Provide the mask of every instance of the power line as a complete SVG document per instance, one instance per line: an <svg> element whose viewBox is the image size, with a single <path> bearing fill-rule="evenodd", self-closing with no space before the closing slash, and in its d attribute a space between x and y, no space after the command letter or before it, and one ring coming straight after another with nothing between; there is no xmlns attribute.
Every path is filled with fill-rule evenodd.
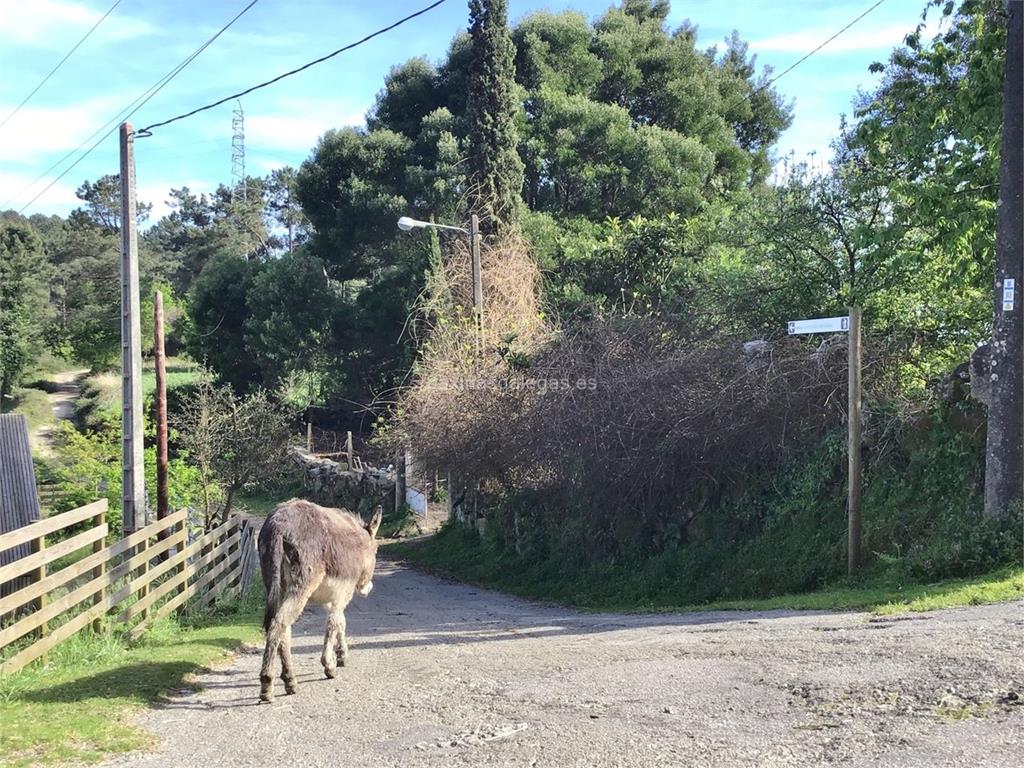
<svg viewBox="0 0 1024 768"><path fill-rule="evenodd" d="M45 84L91 35L102 23L117 7L124 0L116 0L113 4L101 17L68 52L32 90L0 124L0 128L7 124L20 110Z"/></svg>
<svg viewBox="0 0 1024 768"><path fill-rule="evenodd" d="M117 128L119 124L132 116L204 51L240 18L252 8L259 0L252 0L247 5L190 55L153 85L141 94L118 114L98 129L80 144L52 165L23 190L16 195L11 200L32 188L35 184L62 164L70 157L81 150L87 143L100 134L99 138L82 154L18 211L22 213L51 188L93 151Z"/></svg>
<svg viewBox="0 0 1024 768"><path fill-rule="evenodd" d="M737 106L758 93L766 90L783 77L843 34L863 19L887 0L878 0L875 3L823 42L780 73L761 85L748 92L722 110L722 114L727 113Z"/></svg>
<svg viewBox="0 0 1024 768"><path fill-rule="evenodd" d="M154 123L135 132L138 137L151 135L151 130L192 116L199 113L216 107L273 84L307 69L363 44L372 39L394 29L415 18L422 15L447 1L437 0L431 4L391 24L372 33L353 43L347 45L297 68L284 73L270 80L261 83L240 92L232 94L214 102L160 122Z"/></svg>

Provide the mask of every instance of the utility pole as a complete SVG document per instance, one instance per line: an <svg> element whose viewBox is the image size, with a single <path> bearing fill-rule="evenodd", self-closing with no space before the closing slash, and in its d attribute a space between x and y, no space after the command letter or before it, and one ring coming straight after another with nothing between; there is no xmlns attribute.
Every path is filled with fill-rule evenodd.
<svg viewBox="0 0 1024 768"><path fill-rule="evenodd" d="M169 458L168 449L168 423L166 377L166 363L164 339L164 316L162 292L156 290L154 298L154 354L156 385L157 462L156 467L157 495L157 519L164 519L169 514L168 473Z"/></svg>
<svg viewBox="0 0 1024 768"><path fill-rule="evenodd" d="M861 512L862 480L861 455L862 427L861 331L861 318L862 312L860 307L849 307L848 348L848 573L852 576L860 570L862 559L861 551L862 535Z"/></svg>
<svg viewBox="0 0 1024 768"><path fill-rule="evenodd" d="M120 126L121 250L122 423L122 534L127 535L144 526L146 517L146 501L144 487L143 426L141 372L141 337L138 248L137 244L134 144L133 127L127 121Z"/></svg>
<svg viewBox="0 0 1024 768"><path fill-rule="evenodd" d="M478 348L482 346L483 319L483 299L481 253L481 237L479 229L479 217L472 213L470 222L471 272L473 286L474 316L477 332Z"/></svg>
<svg viewBox="0 0 1024 768"><path fill-rule="evenodd" d="M1004 517L1021 501L1024 475L1024 337L1020 288L1024 270L1022 246L1022 186L1024 182L1022 163L1024 84L1022 46L1024 42L1024 4L1011 0L1006 3L1007 19L1007 44L1003 101L1003 122L998 213L993 325L989 361L991 401L988 411L985 487L985 514L992 518Z"/></svg>

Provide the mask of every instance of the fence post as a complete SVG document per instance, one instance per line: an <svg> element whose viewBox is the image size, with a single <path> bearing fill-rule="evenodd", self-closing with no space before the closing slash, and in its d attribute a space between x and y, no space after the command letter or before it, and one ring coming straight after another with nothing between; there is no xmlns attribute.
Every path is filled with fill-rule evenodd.
<svg viewBox="0 0 1024 768"><path fill-rule="evenodd" d="M40 536L32 541L31 550L33 554L42 552L45 548L45 536ZM46 573L47 569L45 563L32 573L31 582L36 583L46 578ZM46 607L47 601L47 596L45 593L36 598L36 609L41 611ZM43 622L38 629L37 633L40 640L44 638L48 635L48 622ZM44 665L48 658L48 653L42 655Z"/></svg>
<svg viewBox="0 0 1024 768"><path fill-rule="evenodd" d="M145 599L149 592L149 583L147 578L137 594L139 600ZM149 569L149 559L147 556L140 567L140 576L147 576ZM149 549L149 541L147 538L138 545L138 554L143 554ZM140 624L147 621L149 614L149 609L147 608L140 611Z"/></svg>
<svg viewBox="0 0 1024 768"><path fill-rule="evenodd" d="M352 433L349 429L346 433L346 448L345 448L348 465L350 471L354 469L353 458L353 446Z"/></svg>
<svg viewBox="0 0 1024 768"><path fill-rule="evenodd" d="M406 501L406 453L404 450L397 454L395 458L396 465L395 482L395 513L400 512Z"/></svg>
<svg viewBox="0 0 1024 768"><path fill-rule="evenodd" d="M102 560L92 571L92 578L97 579L103 576L106 571L106 560ZM92 603L95 607L104 600L105 587L101 585L99 589L93 596ZM94 633L98 634L103 631L103 621L102 617L96 617L92 623L92 629ZM93 517L91 520L93 528L103 525L105 521L105 513L101 512ZM106 542L101 539L93 543L92 548L93 553L97 553L103 551L106 546Z"/></svg>
<svg viewBox="0 0 1024 768"><path fill-rule="evenodd" d="M313 451L313 426L311 421L307 421L306 428L307 426L307 434L306 438L307 448L307 452L312 453Z"/></svg>

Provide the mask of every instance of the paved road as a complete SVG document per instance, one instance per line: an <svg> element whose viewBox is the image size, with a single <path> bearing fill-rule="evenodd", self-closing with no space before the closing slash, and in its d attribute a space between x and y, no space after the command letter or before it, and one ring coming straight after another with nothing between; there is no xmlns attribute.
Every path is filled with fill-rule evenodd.
<svg viewBox="0 0 1024 768"><path fill-rule="evenodd" d="M585 614L528 603L495 593L448 583L392 563L381 562L371 597L357 600L349 610L351 658L336 680L324 680L318 661L324 616L312 608L296 624L294 645L300 680L299 694L258 706L258 653L243 653L231 667L204 676L200 692L182 695L142 720L163 741L159 754L125 756L113 766L313 766L382 768L386 766L779 766L1020 766L1024 755L1024 602L987 606L886 620L861 614L723 613L647 616Z"/></svg>

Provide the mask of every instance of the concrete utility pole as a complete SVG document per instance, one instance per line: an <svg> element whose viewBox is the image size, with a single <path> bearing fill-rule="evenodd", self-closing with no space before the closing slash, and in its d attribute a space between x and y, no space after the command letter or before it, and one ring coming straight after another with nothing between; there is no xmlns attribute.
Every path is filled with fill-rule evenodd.
<svg viewBox="0 0 1024 768"><path fill-rule="evenodd" d="M862 559L861 548L862 540L861 507L862 485L861 451L862 435L862 390L861 367L861 320L862 312L860 307L849 307L848 347L848 571L851 576L860 570Z"/></svg>
<svg viewBox="0 0 1024 768"><path fill-rule="evenodd" d="M134 148L132 126L126 122L120 125L121 247L122 406L122 533L126 535L144 526L146 521L146 500L144 488L143 425L141 373L141 336L138 251L137 242Z"/></svg>
<svg viewBox="0 0 1024 768"><path fill-rule="evenodd" d="M169 513L168 472L169 461L168 446L168 424L166 374L166 363L164 339L164 316L162 292L156 290L154 298L154 355L156 386L157 459L156 468L157 492L157 519L164 519Z"/></svg>
<svg viewBox="0 0 1024 768"><path fill-rule="evenodd" d="M1022 163L1024 84L1022 46L1024 42L1024 3L1007 1L1007 48L1003 102L1003 123L997 232L997 259L995 277L993 331L990 347L989 372L991 384L991 401L988 412L985 489L985 514L996 519L1005 515L1021 502L1024 477L1024 346L1024 325L1022 321L1021 282L1024 270L1022 244L1022 186L1024 182Z"/></svg>

